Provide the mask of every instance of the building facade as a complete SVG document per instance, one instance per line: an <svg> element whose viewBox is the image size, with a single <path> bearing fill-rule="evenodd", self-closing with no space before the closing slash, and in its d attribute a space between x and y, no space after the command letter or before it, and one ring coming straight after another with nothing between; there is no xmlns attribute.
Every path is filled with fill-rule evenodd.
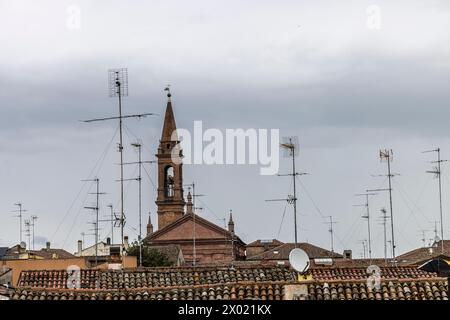
<svg viewBox="0 0 450 320"><path fill-rule="evenodd" d="M186 264L228 263L232 261L245 259L245 244L235 233L235 226L231 213L227 230L195 214L192 201L192 196L189 192L186 198L184 198L183 182L182 153L176 132L176 125L170 93L169 92L160 142L156 156L158 160L158 185L156 205L157 205L158 230L153 233L153 226L150 220L147 226L147 236L143 242L148 246L180 245Z"/></svg>

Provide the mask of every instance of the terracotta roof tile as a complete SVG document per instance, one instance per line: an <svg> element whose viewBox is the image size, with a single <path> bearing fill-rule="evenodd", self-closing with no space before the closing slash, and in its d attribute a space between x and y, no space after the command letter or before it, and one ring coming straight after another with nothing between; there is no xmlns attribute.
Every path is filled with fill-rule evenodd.
<svg viewBox="0 0 450 320"><path fill-rule="evenodd" d="M147 269L143 271L113 271L81 270L81 289L101 289L105 290L114 289L124 289L147 288L205 285L243 282L288 281L295 279L295 273L287 267L262 267L252 268L248 267L220 268L213 267L211 268L200 268L195 271L191 268L153 269ZM18 287L46 288L67 288L68 273L64 270L53 270L51 271L22 271L20 278L18 282Z"/></svg>

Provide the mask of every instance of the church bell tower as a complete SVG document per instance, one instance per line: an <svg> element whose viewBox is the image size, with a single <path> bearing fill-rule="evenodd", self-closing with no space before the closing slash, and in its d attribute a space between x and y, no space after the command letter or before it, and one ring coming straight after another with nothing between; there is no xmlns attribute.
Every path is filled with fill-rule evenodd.
<svg viewBox="0 0 450 320"><path fill-rule="evenodd" d="M157 205L158 225L159 230L178 219L184 214L185 201L183 195L182 162L181 164L182 152L179 148L179 142L176 133L176 125L172 107L171 96L169 88L166 88L168 98L163 127L161 139L156 156L158 160L158 185L156 205Z"/></svg>

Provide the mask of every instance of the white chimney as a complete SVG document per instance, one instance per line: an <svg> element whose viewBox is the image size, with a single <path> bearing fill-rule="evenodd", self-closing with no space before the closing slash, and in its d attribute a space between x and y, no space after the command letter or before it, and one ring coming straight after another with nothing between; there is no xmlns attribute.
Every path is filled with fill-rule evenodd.
<svg viewBox="0 0 450 320"><path fill-rule="evenodd" d="M124 236L124 248L127 249L129 248L128 236Z"/></svg>
<svg viewBox="0 0 450 320"><path fill-rule="evenodd" d="M82 240L78 240L77 245L78 243L78 253L77 251L78 256L81 256L82 254Z"/></svg>

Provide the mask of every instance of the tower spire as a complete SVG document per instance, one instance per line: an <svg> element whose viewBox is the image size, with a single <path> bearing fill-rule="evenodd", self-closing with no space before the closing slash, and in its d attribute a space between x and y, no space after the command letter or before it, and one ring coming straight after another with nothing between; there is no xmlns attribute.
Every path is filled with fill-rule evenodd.
<svg viewBox="0 0 450 320"><path fill-rule="evenodd" d="M147 236L151 236L149 235L153 234L153 226L151 220L151 212L149 212L149 216L147 226Z"/></svg>
<svg viewBox="0 0 450 320"><path fill-rule="evenodd" d="M169 88L170 87L168 87L164 90L168 92L167 95L168 98L167 103L165 114L164 122L161 139L161 142L165 142L174 141L172 138L172 134L176 131L176 124L172 106L171 95Z"/></svg>
<svg viewBox="0 0 450 320"><path fill-rule="evenodd" d="M164 90L168 92L167 97L168 97L162 133L157 155L158 161L158 192L156 203L158 208L157 212L158 216L158 230L180 218L184 213L185 202L183 193L182 163L180 160L182 156L182 152L179 148L179 142L176 133L176 125L173 111L170 91L169 86ZM173 151L178 152L178 159L173 158Z"/></svg>
<svg viewBox="0 0 450 320"><path fill-rule="evenodd" d="M190 191L189 191L187 196L186 213L189 214L193 214L193 209L192 196Z"/></svg>
<svg viewBox="0 0 450 320"><path fill-rule="evenodd" d="M228 231L234 234L234 223L232 215L232 210L230 210L229 217L228 227Z"/></svg>

